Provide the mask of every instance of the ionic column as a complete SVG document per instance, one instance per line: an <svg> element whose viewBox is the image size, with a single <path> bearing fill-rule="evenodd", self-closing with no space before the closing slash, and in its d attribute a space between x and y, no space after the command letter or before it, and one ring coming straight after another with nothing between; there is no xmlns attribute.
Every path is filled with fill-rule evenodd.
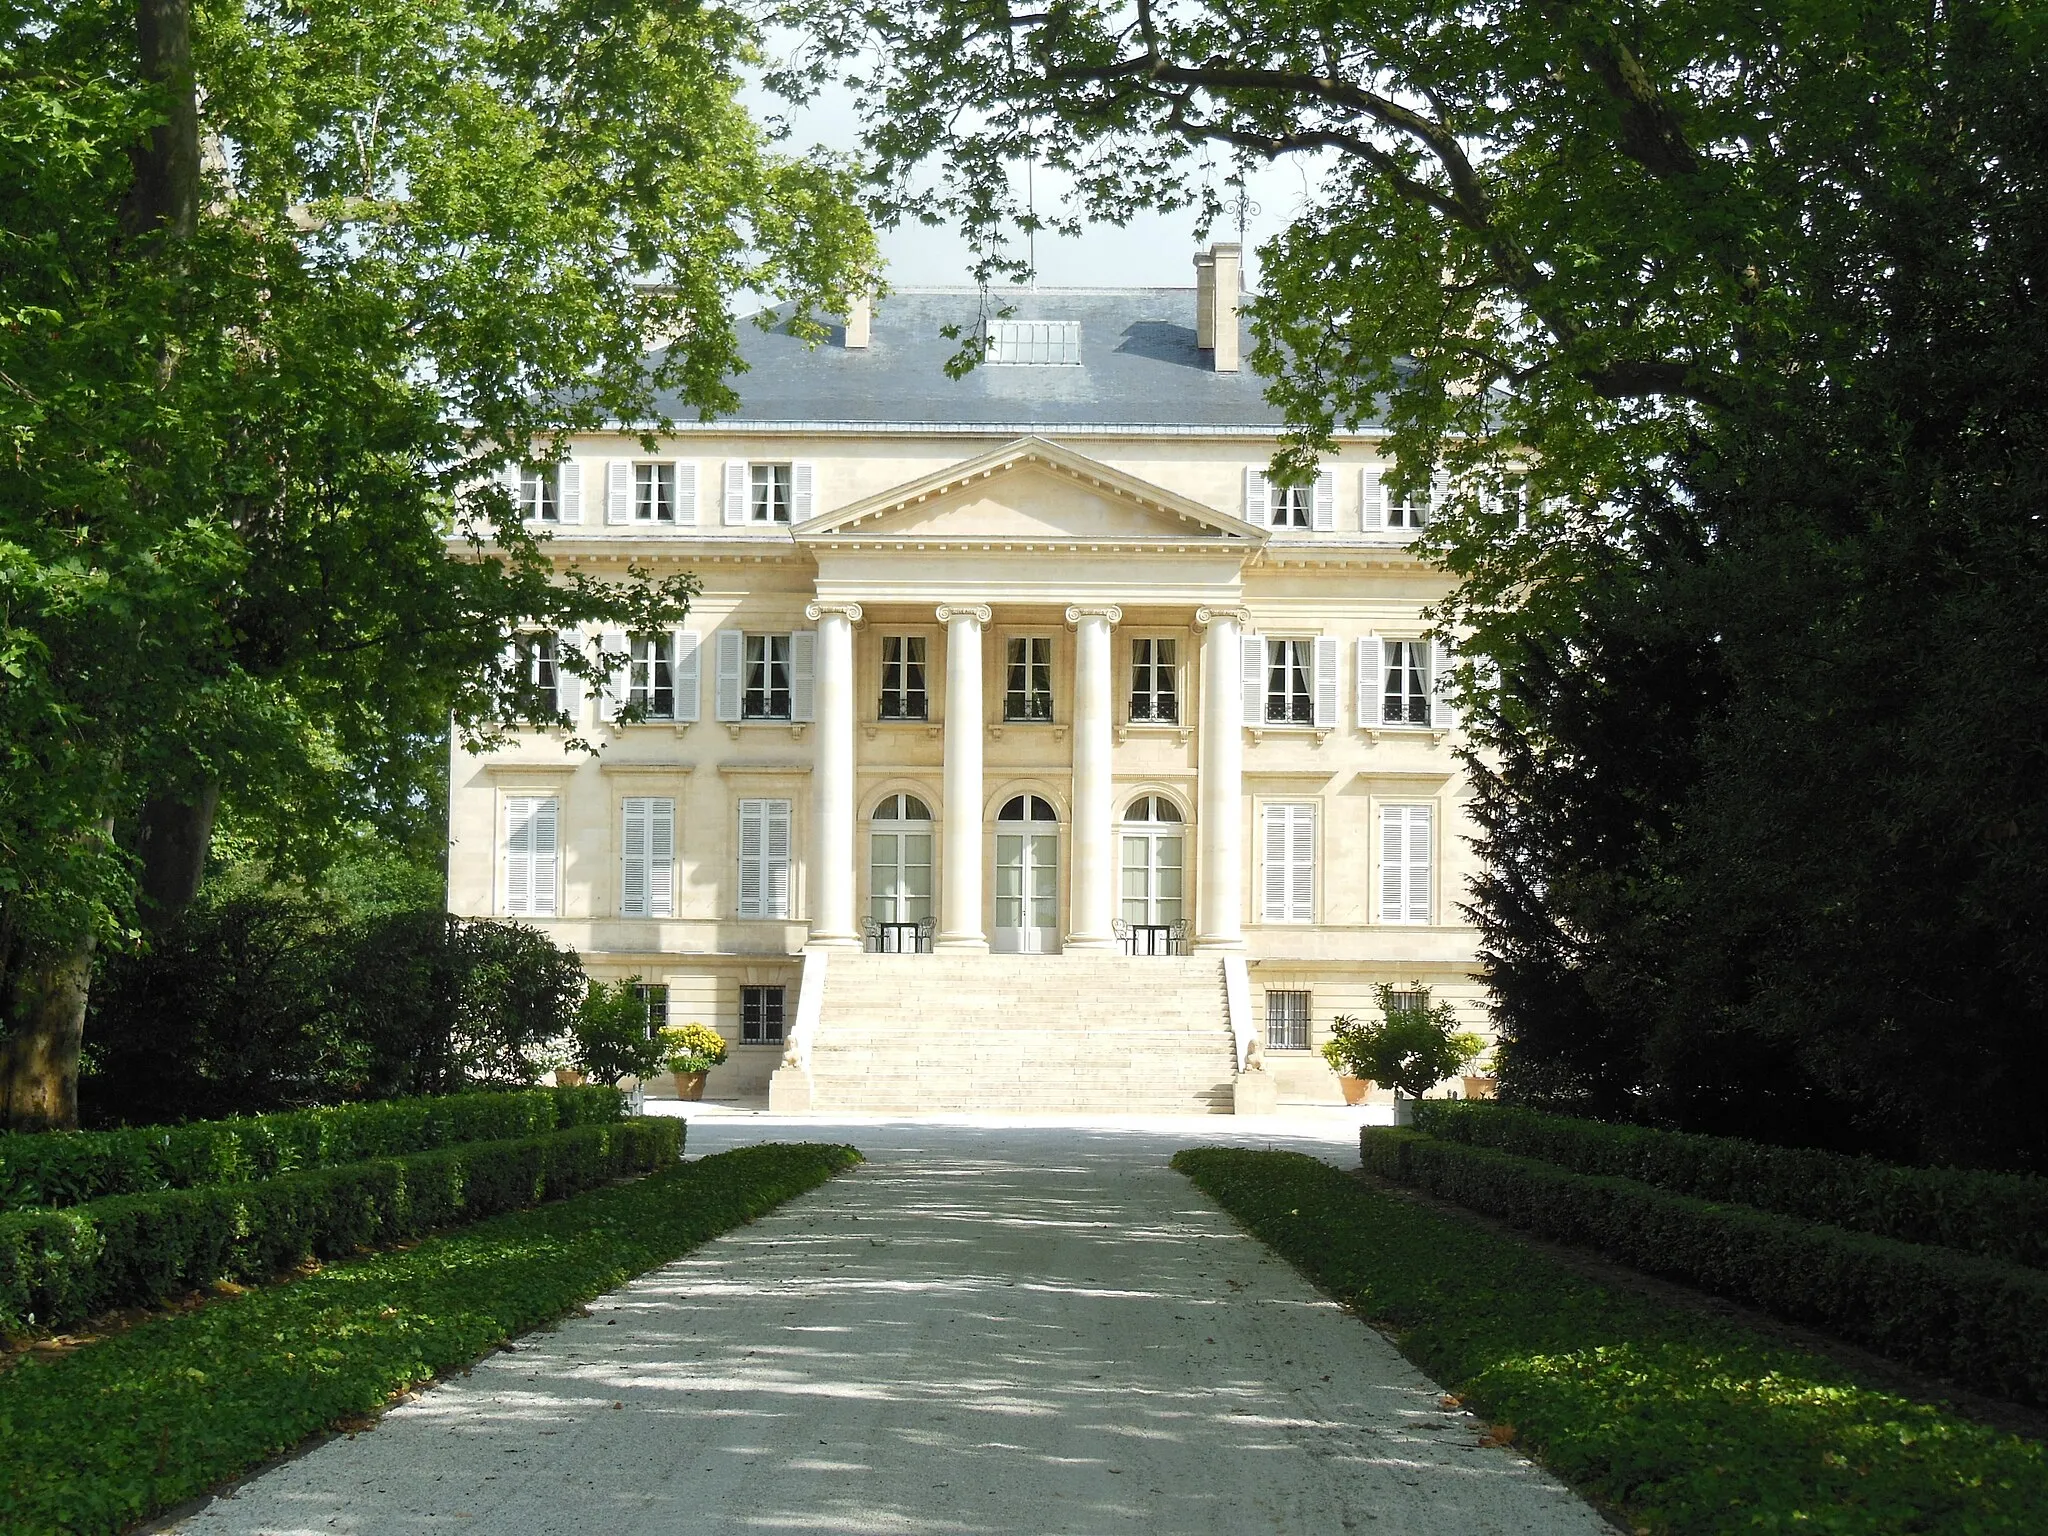
<svg viewBox="0 0 2048 1536"><path fill-rule="evenodd" d="M1071 929L1064 942L1067 949L1106 949L1114 946L1113 922L1116 869L1111 769L1113 667L1111 653L1111 627L1123 617L1119 608L1074 606L1066 609L1065 618L1076 632L1073 744L1072 882L1070 905Z"/></svg>
<svg viewBox="0 0 2048 1536"><path fill-rule="evenodd" d="M808 604L805 617L817 626L815 657L815 748L810 882L812 891L809 945L818 947L855 948L861 941L855 922L855 682L853 627L862 617L861 605L847 601Z"/></svg>
<svg viewBox="0 0 2048 1536"><path fill-rule="evenodd" d="M946 605L936 608L937 619L947 626L946 678L940 890L940 926L934 947L945 950L986 952L988 946L983 927L982 823L984 711L983 706L982 630L992 616L986 605Z"/></svg>
<svg viewBox="0 0 2048 1536"><path fill-rule="evenodd" d="M1242 950L1242 848L1243 722L1241 637L1246 616L1241 608L1204 608L1197 611L1196 622L1203 632L1200 733L1198 748L1200 849L1195 947L1202 950Z"/></svg>

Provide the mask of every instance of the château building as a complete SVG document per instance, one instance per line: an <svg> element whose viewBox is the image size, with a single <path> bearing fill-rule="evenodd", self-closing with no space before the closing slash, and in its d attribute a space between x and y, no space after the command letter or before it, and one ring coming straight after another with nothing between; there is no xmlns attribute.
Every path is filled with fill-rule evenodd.
<svg viewBox="0 0 2048 1536"><path fill-rule="evenodd" d="M1375 984L1422 984L1475 1011L1474 934L1457 910L1472 865L1453 715L1425 614L1447 581L1409 549L1427 500L1392 497L1378 432L1348 434L1309 484L1268 482L1282 422L1244 360L1238 246L1198 256L1196 288L1020 291L994 319L975 290L895 292L814 348L780 328L748 334L737 412L669 432L652 458L628 432L582 436L564 464L517 472L518 503L565 565L695 572L702 594L672 633L530 636L525 664L603 750L571 754L559 732L526 732L489 754L452 747L450 901L455 913L523 918L580 952L593 976L639 978L670 1020L712 1023L733 1046L709 1093L819 1109L1252 1109L1340 1098L1316 1049L1335 1014L1370 1012ZM597 643L632 660L591 696L556 661L561 647ZM980 326L987 360L955 381L943 361ZM647 718L612 724L623 703Z"/></svg>

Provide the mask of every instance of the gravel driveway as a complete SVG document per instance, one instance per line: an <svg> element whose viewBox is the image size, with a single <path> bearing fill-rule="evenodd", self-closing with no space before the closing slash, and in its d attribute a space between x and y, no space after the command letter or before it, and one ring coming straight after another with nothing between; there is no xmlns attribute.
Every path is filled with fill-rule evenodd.
<svg viewBox="0 0 2048 1536"><path fill-rule="evenodd" d="M1225 1118L1115 1123L823 1123L722 1115L694 1120L692 1155L755 1140L845 1140L863 1148L869 1164L605 1298L558 1330L533 1336L389 1413L375 1431L333 1440L272 1469L173 1527L194 1536L296 1532L645 1533L1318 1533L1371 1530L1402 1536L1611 1532L1589 1508L1510 1451L1480 1446L1480 1430L1378 1336L1312 1290L1165 1165L1172 1149L1201 1140L1293 1144L1343 1160L1348 1125L1285 1132Z"/></svg>

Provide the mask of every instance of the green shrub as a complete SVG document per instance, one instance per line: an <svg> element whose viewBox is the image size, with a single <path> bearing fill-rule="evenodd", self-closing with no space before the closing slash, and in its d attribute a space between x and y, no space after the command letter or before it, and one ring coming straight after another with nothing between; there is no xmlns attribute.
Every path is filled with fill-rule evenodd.
<svg viewBox="0 0 2048 1536"><path fill-rule="evenodd" d="M225 1279L264 1279L311 1256L329 1258L587 1189L625 1174L659 1168L680 1156L684 1121L643 1119L573 1127L515 1140L472 1142L402 1157L382 1157L288 1174L250 1184L212 1185L112 1197L65 1209L0 1215L0 1330L60 1327L111 1307L150 1303Z"/></svg>
<svg viewBox="0 0 2048 1536"><path fill-rule="evenodd" d="M1432 1100L1417 1107L1416 1128L1431 1135L1547 1162L1575 1172L1627 1178L1698 1199L1733 1203L1904 1241L1934 1245L2037 1268L2048 1268L2048 1179L1974 1171L1910 1168L1827 1152L1784 1148L1744 1140L1603 1123L1497 1104Z"/></svg>
<svg viewBox="0 0 2048 1536"><path fill-rule="evenodd" d="M309 1168L346 1164L375 1156L395 1156L473 1141L510 1139L560 1128L615 1121L624 1114L624 1097L611 1088L593 1086L476 1093L329 1107L274 1115L102 1132L0 1134L0 1210L68 1206L112 1195L254 1181Z"/></svg>
<svg viewBox="0 0 2048 1536"><path fill-rule="evenodd" d="M1641 1271L1679 1281L1820 1329L1922 1369L2022 1402L2048 1404L2048 1274L1977 1257L1669 1193L1632 1180L1575 1173L1541 1162L1410 1132L1369 1128L1361 1133L1361 1160L1368 1171L1497 1217L1542 1238L1596 1249Z"/></svg>
<svg viewBox="0 0 2048 1536"><path fill-rule="evenodd" d="M677 1166L644 1179L484 1222L159 1320L49 1358L27 1358L0 1374L0 1531L111 1536L280 1454L341 1418L379 1412L395 1393L468 1365L509 1337L525 1333L860 1162L851 1147L771 1145L749 1147Z"/></svg>
<svg viewBox="0 0 2048 1536"><path fill-rule="evenodd" d="M649 1005L637 990L641 980L636 976L617 982L591 981L580 1005L573 1031L573 1065L600 1083L615 1085L626 1077L645 1079L663 1068L669 1050L664 1039L650 1029Z"/></svg>
<svg viewBox="0 0 2048 1536"><path fill-rule="evenodd" d="M1373 1081L1417 1101L1435 1084L1456 1073L1485 1050L1483 1038L1458 1031L1456 1012L1449 1003L1432 1003L1429 989L1418 985L1402 993L1382 983L1375 988L1383 1019L1379 1022L1362 1022L1350 1014L1335 1016L1331 1037L1322 1050L1325 1057L1339 1074Z"/></svg>
<svg viewBox="0 0 2048 1536"><path fill-rule="evenodd" d="M1587 1279L1529 1244L1460 1216L1396 1197L1301 1153L1215 1148L1179 1152L1172 1164L1308 1278L1394 1338L1404 1353L1490 1425L1511 1427L1513 1441L1574 1488L1618 1511L1620 1528L1660 1536L1732 1536L1808 1532L1842 1536L2035 1536L2048 1528L2048 1457L2042 1444L1970 1421L1943 1405L1911 1400L1831 1359L1779 1343L1732 1321Z"/></svg>

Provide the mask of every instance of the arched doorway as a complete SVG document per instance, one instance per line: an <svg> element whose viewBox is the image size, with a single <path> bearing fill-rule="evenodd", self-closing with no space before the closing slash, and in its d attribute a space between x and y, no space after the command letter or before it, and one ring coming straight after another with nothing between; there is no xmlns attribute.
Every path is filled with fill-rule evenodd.
<svg viewBox="0 0 2048 1536"><path fill-rule="evenodd" d="M888 953L915 953L927 948L932 919L932 817L927 804L914 794L900 793L886 796L871 813L870 862L870 946Z"/></svg>
<svg viewBox="0 0 2048 1536"><path fill-rule="evenodd" d="M1144 954L1172 952L1176 936L1184 932L1185 904L1185 854L1184 823L1179 809L1163 795L1140 796L1126 810L1120 832L1120 918L1125 929L1127 947Z"/></svg>
<svg viewBox="0 0 2048 1536"><path fill-rule="evenodd" d="M1058 819L1050 803L1036 795L1017 795L1002 805L997 818L993 950L1009 953L1053 953L1059 951L1058 906Z"/></svg>

